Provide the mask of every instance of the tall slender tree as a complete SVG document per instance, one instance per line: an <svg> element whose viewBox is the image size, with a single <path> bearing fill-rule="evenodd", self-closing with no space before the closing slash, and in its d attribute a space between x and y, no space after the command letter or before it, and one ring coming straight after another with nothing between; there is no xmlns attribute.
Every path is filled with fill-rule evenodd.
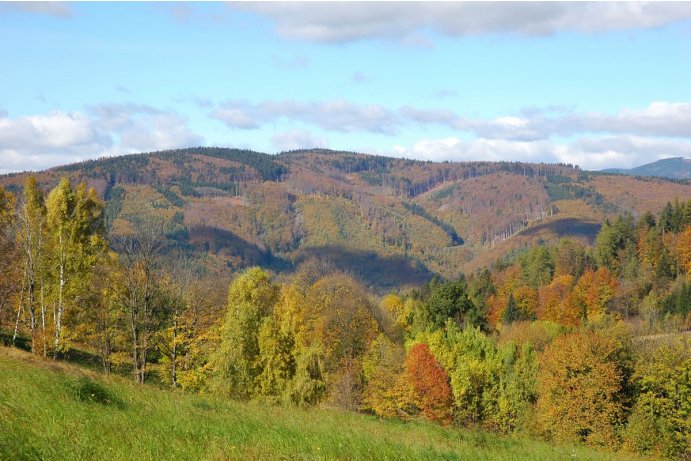
<svg viewBox="0 0 691 461"><path fill-rule="evenodd" d="M16 258L17 258L16 247L13 232L16 218L15 209L15 198L13 194L0 186L0 328L6 316L5 311L6 306L9 306L13 295L16 291L17 281Z"/></svg>
<svg viewBox="0 0 691 461"><path fill-rule="evenodd" d="M99 257L103 255L106 248L103 236L105 229L103 218L104 207L93 189L88 191L85 183L81 184L74 190L69 179L65 176L49 194L46 201L47 217L47 229L50 245L51 274L54 279L53 287L54 303L54 358L57 358L62 345L64 310L73 306L88 290L87 281Z"/></svg>
<svg viewBox="0 0 691 461"><path fill-rule="evenodd" d="M166 305L163 301L159 287L161 274L159 256L163 247L162 226L150 223L137 231L135 235L114 237L111 243L120 255L122 268L117 288L120 304L128 321L134 378L137 383L144 384L148 373L148 357L153 337L165 320L166 314Z"/></svg>
<svg viewBox="0 0 691 461"><path fill-rule="evenodd" d="M43 341L43 354L47 354L47 347L45 339L46 327L46 314L44 277L46 261L46 210L44 194L33 176L29 176L25 182L22 202L19 213L19 227L17 238L20 254L22 277L20 298L18 306L13 338L13 344L18 336L20 321L23 316L28 316L31 339L31 348L34 353L38 353L37 336L37 317L40 312L41 326Z"/></svg>

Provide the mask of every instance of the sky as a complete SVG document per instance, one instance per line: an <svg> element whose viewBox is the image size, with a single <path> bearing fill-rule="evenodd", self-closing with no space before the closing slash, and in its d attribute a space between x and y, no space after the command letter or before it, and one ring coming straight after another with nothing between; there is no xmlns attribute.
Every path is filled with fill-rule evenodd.
<svg viewBox="0 0 691 461"><path fill-rule="evenodd" d="M194 146L241 147L269 153L317 147L437 161L495 160L572 163L586 169L627 168L669 157L691 157L691 3L424 2L340 3L39 3L0 2L0 173L41 169L98 157Z"/></svg>

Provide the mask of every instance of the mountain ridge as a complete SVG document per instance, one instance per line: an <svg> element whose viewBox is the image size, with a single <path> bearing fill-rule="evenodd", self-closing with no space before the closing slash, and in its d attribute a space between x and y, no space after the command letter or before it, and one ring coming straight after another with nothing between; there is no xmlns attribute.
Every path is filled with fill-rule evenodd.
<svg viewBox="0 0 691 461"><path fill-rule="evenodd" d="M691 186L661 179L648 179L583 171L572 165L507 162L432 162L319 149L298 150L272 155L248 150L220 148L189 148L91 160L32 173L44 188L52 187L65 174L75 181L87 181L107 202L107 216L113 234L129 233L149 219L163 219L170 241L196 254L211 270L234 271L257 263L280 271L289 271L305 259L324 257L356 274L369 285L382 289L393 286L422 283L435 274L450 278L488 265L496 260L521 249L566 237L592 243L601 222L617 213L628 212L638 215L646 211L658 212L667 202L691 196ZM0 176L0 184L19 194L27 173Z"/></svg>
<svg viewBox="0 0 691 461"><path fill-rule="evenodd" d="M660 160L628 169L617 168L601 170L604 172L636 176L661 177L672 179L685 180L691 179L691 159L687 159L683 157L674 157Z"/></svg>

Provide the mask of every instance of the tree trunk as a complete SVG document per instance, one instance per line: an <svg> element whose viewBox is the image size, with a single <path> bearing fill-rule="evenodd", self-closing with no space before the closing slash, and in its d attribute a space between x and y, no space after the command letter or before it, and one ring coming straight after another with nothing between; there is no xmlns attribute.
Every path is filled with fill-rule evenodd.
<svg viewBox="0 0 691 461"><path fill-rule="evenodd" d="M44 298L44 290L43 283L41 283L41 317L42 327L43 349L43 356L46 357L47 355L47 346L46 327L45 316L46 312Z"/></svg>
<svg viewBox="0 0 691 461"><path fill-rule="evenodd" d="M61 258L59 270L59 277L60 275L59 285L58 306L55 324L55 348L53 358L57 360L59 351L63 309L63 296L65 281L65 275L64 271L65 261L65 255L63 250L61 253ZM62 236L60 236L60 244L62 247Z"/></svg>
<svg viewBox="0 0 691 461"><path fill-rule="evenodd" d="M173 335L171 356L172 366L171 372L172 386L177 388L177 318L175 318L173 328Z"/></svg>

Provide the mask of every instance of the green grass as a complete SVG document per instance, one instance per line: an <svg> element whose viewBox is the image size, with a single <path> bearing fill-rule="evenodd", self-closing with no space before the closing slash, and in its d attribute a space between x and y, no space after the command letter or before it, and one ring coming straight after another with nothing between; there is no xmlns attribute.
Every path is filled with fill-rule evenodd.
<svg viewBox="0 0 691 461"><path fill-rule="evenodd" d="M120 377L106 378L78 367L33 357L22 351L0 347L0 460L181 460L268 459L419 460L432 459L467 460L624 460L625 456L571 447L558 447L526 439L442 427L422 422L408 423L381 420L364 415L321 409L304 410L226 401L143 386L139 387Z"/></svg>

